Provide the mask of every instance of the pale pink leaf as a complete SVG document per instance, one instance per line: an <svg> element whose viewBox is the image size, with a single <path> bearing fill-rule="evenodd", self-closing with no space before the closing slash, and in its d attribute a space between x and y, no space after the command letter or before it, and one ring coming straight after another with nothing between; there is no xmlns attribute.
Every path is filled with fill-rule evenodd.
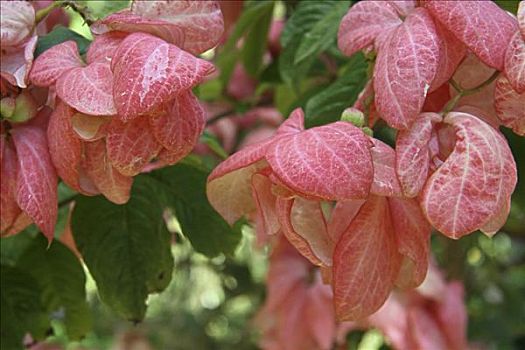
<svg viewBox="0 0 525 350"><path fill-rule="evenodd" d="M446 116L444 122L453 126L456 133L456 143L453 151L442 165L431 176L426 183L421 196L421 206L429 222L437 229L446 235L455 239L481 228L491 219L509 197L513 191L516 184L516 166L510 148L501 133L473 115L460 112L452 112Z"/></svg>
<svg viewBox="0 0 525 350"><path fill-rule="evenodd" d="M429 145L434 124L440 121L441 117L437 114L433 113L423 113L417 119L410 129L399 131L396 141L396 172L402 189L405 196L411 198L417 196L423 187L427 179L431 157Z"/></svg>
<svg viewBox="0 0 525 350"><path fill-rule="evenodd" d="M429 256L431 227L422 212L416 199L389 198L388 201L398 247L398 251L403 257L398 275L396 281L397 286L404 289L414 288L420 285L424 280L427 273Z"/></svg>
<svg viewBox="0 0 525 350"><path fill-rule="evenodd" d="M373 44L375 39L381 34L386 33L392 30L402 23L402 22L396 10L389 2L383 1L361 1L350 8L348 12L343 18L339 27L338 36L338 45L340 49L345 55L350 56L362 49Z"/></svg>
<svg viewBox="0 0 525 350"><path fill-rule="evenodd" d="M108 116L98 116L88 115L80 113L75 113L71 118L71 123L72 127L78 138L79 138L85 141L95 141L100 139L106 136L107 128L112 118Z"/></svg>
<svg viewBox="0 0 525 350"><path fill-rule="evenodd" d="M1 205L0 218L0 234L3 236L11 227L18 216L20 215L21 211L16 201L16 192L17 170L18 162L15 151L6 139L4 135L0 135L0 156L1 171L0 182L0 201Z"/></svg>
<svg viewBox="0 0 525 350"><path fill-rule="evenodd" d="M359 200L338 201L332 211L331 214L330 220L328 224L328 232L332 238L333 242L338 242L341 236L347 229L350 224L359 211L362 206L365 202L364 198Z"/></svg>
<svg viewBox="0 0 525 350"><path fill-rule="evenodd" d="M108 126L106 141L107 154L112 165L122 174L128 176L134 176L141 172L146 165L158 154L162 147L156 140L150 129L147 117L141 117L125 123L114 117Z"/></svg>
<svg viewBox="0 0 525 350"><path fill-rule="evenodd" d="M99 35L98 34L90 45L86 55L86 59L88 64L99 61L102 62L111 62L112 59L115 52L122 41L128 34L123 32L114 31L106 33Z"/></svg>
<svg viewBox="0 0 525 350"><path fill-rule="evenodd" d="M399 197L403 196L402 190L395 171L396 161L396 153L392 148L383 142L377 139L371 138L374 145L370 151L372 156L374 171L374 179L371 188L370 193L377 195L389 197Z"/></svg>
<svg viewBox="0 0 525 350"><path fill-rule="evenodd" d="M523 93L519 94L513 89L509 81L503 76L501 76L497 79L494 97L494 107L495 107L498 119L506 126L513 129L516 134L523 136L525 136L525 90Z"/></svg>
<svg viewBox="0 0 525 350"><path fill-rule="evenodd" d="M386 198L377 196L371 195L340 239L335 248L333 259L333 278L334 302L338 321L357 320L370 315L381 307L389 295L399 271L400 257L398 252Z"/></svg>
<svg viewBox="0 0 525 350"><path fill-rule="evenodd" d="M262 170L261 172L253 174L251 179L252 189L252 194L256 204L259 219L258 224L260 225L260 229L265 236L274 235L279 231L280 227L276 213L276 197L272 190L272 182Z"/></svg>
<svg viewBox="0 0 525 350"><path fill-rule="evenodd" d="M89 142L84 144L84 157L82 161L82 166L86 173L103 195L112 202L118 204L124 204L129 200L133 177L123 175L114 168L109 161L106 151L106 145L104 140L97 140L99 141Z"/></svg>
<svg viewBox="0 0 525 350"><path fill-rule="evenodd" d="M308 290L306 309L305 311L306 315L305 316L308 321L309 329L320 350L328 350L332 349L336 331L336 325L334 312L332 302L332 294L329 286L322 284L315 276L314 278L316 279Z"/></svg>
<svg viewBox="0 0 525 350"><path fill-rule="evenodd" d="M449 345L449 349L467 349L467 327L468 317L464 297L464 288L461 282L455 281L448 284L441 303L438 304L437 309L437 321L443 331L444 335L447 340Z"/></svg>
<svg viewBox="0 0 525 350"><path fill-rule="evenodd" d="M185 91L174 99L167 108L149 117L149 122L153 133L158 141L165 148L173 152L177 151L180 155L180 159L189 154L197 142L199 137L203 130L205 125L205 121L204 110L197 99L191 91Z"/></svg>
<svg viewBox="0 0 525 350"><path fill-rule="evenodd" d="M491 1L446 1L430 0L425 2L425 6L432 14L437 19L472 51L485 63L489 66L503 71L505 51L512 36L518 28L516 21L513 17L509 15L495 3Z"/></svg>
<svg viewBox="0 0 525 350"><path fill-rule="evenodd" d="M393 6L402 18L404 18L409 15L412 11L417 5L417 0L388 0L388 3Z"/></svg>
<svg viewBox="0 0 525 350"><path fill-rule="evenodd" d="M374 74L375 105L380 116L392 127L399 129L407 129L416 119L422 108L430 87L436 75L439 63L440 53L440 40L431 17L425 9L418 8L409 15L403 24L396 29L385 44L379 51Z"/></svg>
<svg viewBox="0 0 525 350"><path fill-rule="evenodd" d="M388 341L389 345L396 349L410 349L409 344L409 338L407 322L407 314L408 310L405 298L401 293L392 292L385 303L378 311L367 318L366 324L378 329L379 329Z"/></svg>
<svg viewBox="0 0 525 350"><path fill-rule="evenodd" d="M2 48L2 52L0 58L0 71L1 77L7 80L10 84L22 88L26 88L29 75L32 65L34 56L33 56L38 37L35 35L22 46L13 48L8 47L6 48Z"/></svg>
<svg viewBox="0 0 525 350"><path fill-rule="evenodd" d="M110 69L109 62L96 62L84 67L74 68L63 74L57 81L56 91L58 96L66 103L80 112L91 115L104 116L115 115L117 112L113 98L112 92L113 84L113 75Z"/></svg>
<svg viewBox="0 0 525 350"><path fill-rule="evenodd" d="M152 112L169 101L182 92L195 86L214 70L213 65L205 60L199 59L160 39L144 33L134 33L125 38L115 53L112 62L112 67L114 75L113 93L116 107L120 118L125 121Z"/></svg>
<svg viewBox="0 0 525 350"><path fill-rule="evenodd" d="M34 62L31 72L29 76L30 80L35 86L48 87L56 83L57 79L63 74L75 68L82 67L84 64L78 52L77 42L70 40L54 46L43 52Z"/></svg>
<svg viewBox="0 0 525 350"><path fill-rule="evenodd" d="M521 93L525 92L525 39L522 37L520 32L516 32L512 38L507 49L505 57L505 74L511 84L516 92Z"/></svg>
<svg viewBox="0 0 525 350"><path fill-rule="evenodd" d="M1 25L0 36L2 49L3 49L9 46L17 46L23 43L33 30L35 23L35 12L33 7L29 2L23 1L0 1L0 21Z"/></svg>
<svg viewBox="0 0 525 350"><path fill-rule="evenodd" d="M491 237L499 231L505 224L509 215L511 207L511 199L509 198L501 207L499 211L482 227L480 229L483 233L489 237Z"/></svg>
<svg viewBox="0 0 525 350"><path fill-rule="evenodd" d="M55 225L57 218L57 176L48 152L48 146L45 132L39 128L28 126L22 126L11 130L19 161L17 173L17 202L21 209L27 213L44 234L50 242L53 238Z"/></svg>
<svg viewBox="0 0 525 350"><path fill-rule="evenodd" d="M289 188L307 197L331 200L341 200L365 198L368 194L372 183L373 170L370 152L371 143L360 129L346 122L337 122L277 138L269 148L267 154L267 160L276 176Z"/></svg>
<svg viewBox="0 0 525 350"><path fill-rule="evenodd" d="M409 349L441 350L449 350L450 348L444 335L434 315L428 310L422 307L413 306L409 308L407 319L410 343Z"/></svg>
<svg viewBox="0 0 525 350"><path fill-rule="evenodd" d="M300 108L295 108L290 115L278 128L275 135L289 135L297 133L305 130L304 123L304 111Z"/></svg>
<svg viewBox="0 0 525 350"><path fill-rule="evenodd" d="M525 37L525 3L524 1L520 1L517 14L517 17L520 29L521 34L524 39Z"/></svg>

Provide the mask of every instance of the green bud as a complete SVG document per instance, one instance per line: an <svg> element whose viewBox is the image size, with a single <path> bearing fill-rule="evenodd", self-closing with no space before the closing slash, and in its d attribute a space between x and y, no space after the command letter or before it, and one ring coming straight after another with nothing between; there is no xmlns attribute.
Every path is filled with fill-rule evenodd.
<svg viewBox="0 0 525 350"><path fill-rule="evenodd" d="M21 94L16 97L16 105L14 111L9 119L11 122L20 123L25 122L33 118L37 113L37 106L36 102L31 94L24 90Z"/></svg>
<svg viewBox="0 0 525 350"><path fill-rule="evenodd" d="M354 125L355 126L360 128L364 126L364 122L365 120L363 112L355 108L351 107L346 109L345 109L342 114L340 120L348 122Z"/></svg>
<svg viewBox="0 0 525 350"><path fill-rule="evenodd" d="M10 97L5 97L0 100L0 115L4 118L8 119L12 116L15 110L16 102L14 98Z"/></svg>
<svg viewBox="0 0 525 350"><path fill-rule="evenodd" d="M373 137L373 130L371 128L367 127L363 127L362 130L365 134L371 137Z"/></svg>

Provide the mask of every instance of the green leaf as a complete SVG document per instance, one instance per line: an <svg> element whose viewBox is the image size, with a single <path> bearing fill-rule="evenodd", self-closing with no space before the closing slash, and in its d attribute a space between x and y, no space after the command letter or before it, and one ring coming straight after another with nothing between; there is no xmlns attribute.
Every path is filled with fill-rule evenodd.
<svg viewBox="0 0 525 350"><path fill-rule="evenodd" d="M48 312L55 314L63 314L63 318L69 338L73 340L78 340L85 335L91 328L91 315L86 299L85 285L86 280L84 271L79 261L72 251L60 242L54 240L48 250L46 238L39 234L18 260L17 267L30 274L38 283L42 291L43 302Z"/></svg>
<svg viewBox="0 0 525 350"><path fill-rule="evenodd" d="M508 11L512 13L513 14L517 14L517 12L520 0L495 0L496 4L506 11Z"/></svg>
<svg viewBox="0 0 525 350"><path fill-rule="evenodd" d="M37 44L34 55L35 58L41 54L48 49L54 46L69 40L73 40L77 43L79 51L81 55L85 54L89 45L90 45L90 41L84 37L73 31L63 26L57 26L49 33L43 36L39 36Z"/></svg>
<svg viewBox="0 0 525 350"><path fill-rule="evenodd" d="M153 180L145 176L135 177L130 200L124 205L113 204L101 196L93 197L80 197L76 202L72 217L72 228L75 241L84 260L96 283L101 299L118 314L126 319L138 322L144 318L148 294L164 290L171 280L173 265L173 258L171 254L171 236L164 223L163 216L165 197Z"/></svg>
<svg viewBox="0 0 525 350"><path fill-rule="evenodd" d="M315 126L337 121L345 108L353 105L358 95L362 90L366 83L366 63L363 55L359 53L352 57L350 62L345 68L343 74L331 85L313 97L307 102L305 110L305 119L307 127Z"/></svg>
<svg viewBox="0 0 525 350"><path fill-rule="evenodd" d="M246 36L242 50L242 58L244 66L248 74L254 77L257 77L263 61L263 56L266 51L267 47L268 33L273 14L274 2L270 1L271 2L265 2L263 7L260 10L259 16L250 28L249 32Z"/></svg>
<svg viewBox="0 0 525 350"><path fill-rule="evenodd" d="M217 155L223 159L227 159L228 155L219 142L215 136L206 131L201 135L200 140L200 142L205 144Z"/></svg>
<svg viewBox="0 0 525 350"><path fill-rule="evenodd" d="M231 228L228 224L213 208L209 203L205 191L207 178L209 174L207 170L194 164L183 161L173 166L155 171L147 175L156 180L166 193L169 205L175 210L176 216L181 226L183 233L190 241L195 250L210 257L216 256L221 253L232 256L241 238L241 233L238 227Z"/></svg>
<svg viewBox="0 0 525 350"><path fill-rule="evenodd" d="M35 235L37 235L27 229L15 235L1 238L0 251L1 263L2 265L15 266L19 258L27 249L31 244Z"/></svg>
<svg viewBox="0 0 525 350"><path fill-rule="evenodd" d="M1 315L0 322L0 349L4 350L23 349L23 339L25 334L29 332L33 338L39 340L44 339L50 327L50 323L41 300L42 293L37 282L31 275L24 271L14 267L2 265L0 268L0 311Z"/></svg>
<svg viewBox="0 0 525 350"><path fill-rule="evenodd" d="M283 81L293 86L297 91L301 82L308 73L318 57L314 55L309 56L298 64L294 63L297 50L300 44L302 35L299 33L294 36L290 44L284 47L279 58L279 70Z"/></svg>

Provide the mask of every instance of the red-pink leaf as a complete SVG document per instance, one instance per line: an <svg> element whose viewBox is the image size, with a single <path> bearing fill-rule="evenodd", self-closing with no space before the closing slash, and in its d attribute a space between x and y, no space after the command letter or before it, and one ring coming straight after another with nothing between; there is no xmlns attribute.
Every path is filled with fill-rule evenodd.
<svg viewBox="0 0 525 350"><path fill-rule="evenodd" d="M27 213L44 234L50 242L53 238L55 225L57 218L57 177L48 152L48 147L45 132L39 128L28 126L22 126L11 130L19 162L17 173L17 202L22 210Z"/></svg>
<svg viewBox="0 0 525 350"><path fill-rule="evenodd" d="M479 229L486 235L491 237L501 229L505 224L509 215L511 207L511 199L509 198L501 207L499 211L482 227Z"/></svg>
<svg viewBox="0 0 525 350"><path fill-rule="evenodd" d="M0 216L0 234L3 236L11 227L18 216L20 215L21 211L16 201L16 187L17 175L16 173L18 162L15 152L12 147L5 138L5 135L0 135L0 162L1 166L0 187L0 201L1 205Z"/></svg>
<svg viewBox="0 0 525 350"><path fill-rule="evenodd" d="M516 92L521 93L525 92L525 39L522 37L520 32L516 32L512 38L507 49L505 57L505 74L511 84Z"/></svg>
<svg viewBox="0 0 525 350"><path fill-rule="evenodd" d="M402 23L402 22L395 8L389 3L385 1L361 1L350 8L348 12L343 18L340 25L338 33L338 45L340 49L344 54L349 56L366 47L373 44L375 39L380 35L389 32Z"/></svg>
<svg viewBox="0 0 525 350"><path fill-rule="evenodd" d="M112 59L115 52L122 41L128 34L123 32L113 31L96 36L92 43L90 45L86 55L86 59L88 64L98 61L103 62L110 62Z"/></svg>
<svg viewBox="0 0 525 350"><path fill-rule="evenodd" d="M96 62L84 67L74 68L62 75L58 78L56 88L58 96L66 103L77 110L85 114L101 116L115 115L117 112L113 99L112 91L113 83L113 75L110 69L109 62Z"/></svg>
<svg viewBox="0 0 525 350"><path fill-rule="evenodd" d="M409 332L410 345L409 348L414 349L437 350L450 349L447 343L445 336L440 328L434 315L428 309L416 306L415 306L409 308L407 320L407 328Z"/></svg>
<svg viewBox="0 0 525 350"><path fill-rule="evenodd" d="M433 113L422 113L410 129L399 131L396 143L396 172L402 189L405 196L410 198L416 196L421 190L426 182L431 158L429 144L434 124L440 121L441 117L437 114Z"/></svg>
<svg viewBox="0 0 525 350"><path fill-rule="evenodd" d="M58 101L57 105L50 118L47 130L47 136L50 156L59 177L69 186L73 189L79 192L83 192L79 183L79 168L82 155L82 146L81 141L74 132L71 123L71 119L74 113L73 109L61 101Z"/></svg>
<svg viewBox="0 0 525 350"><path fill-rule="evenodd" d="M104 140L97 140L99 141L89 142L84 144L84 157L82 161L82 166L86 173L103 195L109 200L117 204L124 204L129 200L133 177L123 175L114 168L109 161L106 152L106 145Z"/></svg>
<svg viewBox="0 0 525 350"><path fill-rule="evenodd" d="M174 98L178 94L195 86L214 70L213 65L206 61L199 59L160 39L144 33L134 33L124 39L114 56L112 62L114 77L113 93L117 110L120 118L125 121L153 111Z"/></svg>
<svg viewBox="0 0 525 350"><path fill-rule="evenodd" d="M523 93L519 94L513 89L509 81L504 76L500 76L497 81L494 98L494 104L498 118L505 126L512 128L514 132L521 136L525 136L525 90Z"/></svg>
<svg viewBox="0 0 525 350"><path fill-rule="evenodd" d="M435 90L427 95L424 105L422 109L423 112L436 112L436 113L440 112L451 98L450 91L450 87L447 81L446 83L439 87Z"/></svg>
<svg viewBox="0 0 525 350"><path fill-rule="evenodd" d="M448 284L443 297L442 302L438 304L436 312L437 320L442 329L445 336L449 344L449 349L467 349L467 323L468 319L464 298L464 288L461 282L455 281Z"/></svg>
<svg viewBox="0 0 525 350"><path fill-rule="evenodd" d="M2 49L9 46L17 46L23 43L33 30L35 23L35 12L32 5L28 2L22 1L0 1L1 25L1 29L0 33Z"/></svg>
<svg viewBox="0 0 525 350"><path fill-rule="evenodd" d="M397 28L379 51L374 74L375 105L381 117L391 126L398 129L405 129L410 127L422 109L428 91L436 75L439 63L440 53L439 38L432 19L425 9L419 8L411 13L402 25Z"/></svg>
<svg viewBox="0 0 525 350"><path fill-rule="evenodd" d="M346 122L338 122L310 129L278 138L269 148L266 157L275 175L289 188L307 197L331 200L341 200L366 198L371 187L373 176L373 170L370 152L371 143L360 129Z"/></svg>
<svg viewBox="0 0 525 350"><path fill-rule="evenodd" d="M182 158L191 152L204 128L205 124L205 119L204 110L197 99L191 91L185 91L177 96L164 111L160 111L149 118L151 129L157 140L165 148L171 151L176 151L180 154L180 158Z"/></svg>
<svg viewBox="0 0 525 350"><path fill-rule="evenodd" d="M341 236L347 229L350 224L359 211L362 206L365 202L365 200L361 199L360 200L338 201L332 211L331 214L330 220L328 224L328 232L332 238L333 242L338 242Z"/></svg>
<svg viewBox="0 0 525 350"><path fill-rule="evenodd" d="M32 83L37 86L48 87L54 84L60 76L74 68L78 68L84 65L82 60L79 55L77 43L71 40L52 47L44 52L35 60L29 77Z"/></svg>
<svg viewBox="0 0 525 350"><path fill-rule="evenodd" d="M370 193L377 195L389 197L395 196L400 197L403 195L395 170L396 156L395 152L391 147L379 140L372 138L371 139L374 145L371 149L374 171L374 179L371 188Z"/></svg>
<svg viewBox="0 0 525 350"><path fill-rule="evenodd" d="M150 129L147 117L141 117L132 121L125 123L114 117L108 127L106 141L107 154L112 165L122 174L128 176L134 176L141 172L144 167L158 154L162 147L156 140Z"/></svg>
<svg viewBox="0 0 525 350"><path fill-rule="evenodd" d="M0 71L1 77L7 80L10 84L22 88L26 88L29 75L33 61L33 55L37 42L37 36L35 35L22 46L13 48L7 47L6 48L2 47L2 52L0 62Z"/></svg>
<svg viewBox="0 0 525 350"><path fill-rule="evenodd" d="M404 289L414 288L420 285L424 280L427 273L429 255L431 227L422 212L416 199L389 198L388 202L397 242L398 251L403 257L398 275L396 281L397 286Z"/></svg>
<svg viewBox="0 0 525 350"><path fill-rule="evenodd" d="M453 151L446 160L428 180L422 193L421 206L427 218L434 227L449 237L456 239L482 227L499 211L504 202L508 200L516 184L516 167L512 154L504 137L495 129L475 116L460 112L452 112L446 116L444 122L453 126L456 132L456 143Z"/></svg>
<svg viewBox="0 0 525 350"><path fill-rule="evenodd" d="M400 259L388 207L387 198L371 195L362 207L335 247L333 259L333 281L334 299L337 317L339 321L360 319L369 315L378 310L387 298L393 286L399 270Z"/></svg>
<svg viewBox="0 0 525 350"><path fill-rule="evenodd" d="M512 16L510 16L496 4L491 1L446 1L430 0L425 2L425 6L432 14L436 18L471 50L485 63L490 66L499 70L503 70L505 50L514 32L518 29L516 21Z"/></svg>
<svg viewBox="0 0 525 350"><path fill-rule="evenodd" d="M305 130L304 123L304 111L300 108L295 108L290 115L279 127L276 132L276 135L289 135L297 133Z"/></svg>

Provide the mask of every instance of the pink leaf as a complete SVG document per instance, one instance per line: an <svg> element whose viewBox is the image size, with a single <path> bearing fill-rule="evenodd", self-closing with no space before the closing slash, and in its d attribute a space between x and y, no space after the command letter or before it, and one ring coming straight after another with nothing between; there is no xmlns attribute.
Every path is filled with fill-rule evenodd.
<svg viewBox="0 0 525 350"><path fill-rule="evenodd" d="M375 39L381 34L387 33L403 23L398 14L394 8L390 3L383 1L362 1L352 6L342 20L338 32L338 45L340 49L345 55L350 56L362 49L373 44Z"/></svg>
<svg viewBox="0 0 525 350"><path fill-rule="evenodd" d="M388 0L388 3L395 8L396 11L398 12L400 16L405 17L409 15L417 5L417 0Z"/></svg>
<svg viewBox="0 0 525 350"><path fill-rule="evenodd" d="M520 1L517 14L518 23L519 25L521 34L524 39L525 37L525 2L521 1Z"/></svg>
<svg viewBox="0 0 525 350"><path fill-rule="evenodd" d="M431 13L436 18L482 60L486 64L498 70L503 70L505 50L514 32L518 29L516 21L497 5L491 1L444 1L430 0L425 2L425 6Z"/></svg>
<svg viewBox="0 0 525 350"><path fill-rule="evenodd" d="M360 200L338 201L332 211L331 214L330 220L328 224L328 231L331 237L333 242L338 242L341 236L348 228L348 227L359 211L362 206L365 202L365 200L361 199Z"/></svg>
<svg viewBox="0 0 525 350"><path fill-rule="evenodd" d="M495 214L512 193L516 184L516 167L512 154L504 137L496 130L486 123L472 115L460 112L452 112L446 116L444 122L453 126L456 132L456 143L453 151L446 160L428 180L422 193L421 206L427 218L434 227L449 237L456 239L484 226Z"/></svg>
<svg viewBox="0 0 525 350"><path fill-rule="evenodd" d="M437 320L442 329L451 349L464 349L468 348L467 343L467 312L464 300L464 289L462 283L458 281L455 281L448 284L442 301L437 308Z"/></svg>
<svg viewBox="0 0 525 350"><path fill-rule="evenodd" d="M391 147L379 140L372 138L371 139L374 145L375 146L370 149L372 157L374 169L374 180L370 191L372 194L389 197L395 196L400 197L403 195L395 170L396 155L394 150Z"/></svg>
<svg viewBox="0 0 525 350"><path fill-rule="evenodd" d="M82 60L79 55L76 41L70 40L52 47L41 54L35 61L29 77L32 83L37 86L48 87L55 84L58 78L63 74L75 68L81 67L84 65Z"/></svg>
<svg viewBox="0 0 525 350"><path fill-rule="evenodd" d="M0 1L1 25L1 29L0 33L2 49L3 49L9 46L13 47L22 44L34 29L35 21L35 12L32 5L28 2L22 1Z"/></svg>
<svg viewBox="0 0 525 350"><path fill-rule="evenodd" d="M525 90L523 93L519 94L514 90L508 80L504 76L500 76L497 80L494 98L494 104L498 118L505 126L512 128L515 133L522 136L525 136Z"/></svg>
<svg viewBox="0 0 525 350"><path fill-rule="evenodd" d="M431 157L429 145L434 124L442 119L440 116L434 113L422 113L410 129L399 131L396 143L396 171L402 189L405 196L411 198L417 196L423 187L427 179Z"/></svg>
<svg viewBox="0 0 525 350"><path fill-rule="evenodd" d="M104 63L96 62L85 67L73 68L58 78L56 88L58 96L66 103L82 113L93 115L102 116L115 115L117 112L113 99L112 91L113 83L113 76L109 66L109 62Z"/></svg>
<svg viewBox="0 0 525 350"><path fill-rule="evenodd" d="M516 92L521 93L525 92L525 41L519 32L516 32L512 38L507 49L505 57L505 74L511 84Z"/></svg>
<svg viewBox="0 0 525 350"><path fill-rule="evenodd" d="M276 176L283 182L285 186L307 197L332 200L339 200L365 198L368 194L372 183L373 173L371 156L369 150L371 143L360 129L346 122L337 122L279 138L269 147L267 154L267 160Z"/></svg>
<svg viewBox="0 0 525 350"><path fill-rule="evenodd" d="M14 48L7 47L6 49L2 47L2 51L0 62L0 69L1 77L7 80L11 84L23 88L27 88L27 82L33 61L33 55L37 42L37 36L34 36L22 46Z"/></svg>
<svg viewBox="0 0 525 350"><path fill-rule="evenodd" d="M125 123L114 117L108 127L106 141L107 154L112 165L122 174L128 176L134 176L141 172L144 167L158 154L162 147L156 140L150 129L147 117L141 117L126 123Z"/></svg>
<svg viewBox="0 0 525 350"><path fill-rule="evenodd" d="M280 227L276 213L276 196L272 191L272 182L262 170L261 172L253 174L251 179L252 189L252 194L256 204L259 220L260 230L267 236L276 234L279 231Z"/></svg>
<svg viewBox="0 0 525 350"><path fill-rule="evenodd" d="M80 192L84 192L81 188L79 182L79 168L82 155L82 146L81 141L74 132L71 123L71 118L74 114L74 110L63 102L59 100L55 109L51 115L47 130L47 136L50 156L59 177L69 186L76 191Z"/></svg>
<svg viewBox="0 0 525 350"><path fill-rule="evenodd" d="M405 289L417 287L423 282L427 273L428 265L430 242L431 227L422 212L416 199L389 198L388 202L397 242L398 251L403 257L396 283L398 287Z"/></svg>
<svg viewBox="0 0 525 350"><path fill-rule="evenodd" d="M329 287L320 283L320 281L315 281L313 285L308 290L308 296L307 307L305 311L305 316L308 322L309 330L319 347L319 349L326 350L332 349L336 331L335 317L332 302L332 294Z"/></svg>
<svg viewBox="0 0 525 350"><path fill-rule="evenodd" d="M300 108L295 108L290 115L279 127L276 132L276 135L289 135L297 133L305 130L304 123L304 111Z"/></svg>
<svg viewBox="0 0 525 350"><path fill-rule="evenodd" d="M352 320L357 320L370 315L379 309L386 300L393 286L399 270L400 257L397 251L395 236L391 222L388 205L386 198L371 195L340 239L335 248L333 259L333 285L336 314L339 321Z"/></svg>
<svg viewBox="0 0 525 350"><path fill-rule="evenodd" d="M90 45L86 55L87 63L90 64L98 61L102 62L106 62L111 61L115 52L122 41L128 34L123 32L113 31L96 36L92 43Z"/></svg>
<svg viewBox="0 0 525 350"><path fill-rule="evenodd" d="M97 140L99 141L89 142L84 144L84 156L82 165L86 173L103 195L109 200L117 204L124 204L129 200L133 177L123 175L114 168L109 161L106 152L106 145L104 140Z"/></svg>
<svg viewBox="0 0 525 350"><path fill-rule="evenodd" d="M480 229L483 233L489 237L491 237L499 231L505 224L509 215L511 207L511 199L509 198L501 207L499 211L482 227Z"/></svg>
<svg viewBox="0 0 525 350"><path fill-rule="evenodd" d="M75 113L71 118L71 124L74 131L77 137L85 141L95 141L106 136L107 128L112 118L107 116L98 116L88 115L80 113Z"/></svg>
<svg viewBox="0 0 525 350"><path fill-rule="evenodd" d="M180 154L180 159L189 154L197 142L199 137L203 130L205 125L205 119L204 110L197 99L191 91L184 91L171 102L171 106L167 106L165 110L159 112L148 118L153 133L158 141L162 146L171 151L175 151Z"/></svg>
<svg viewBox="0 0 525 350"><path fill-rule="evenodd" d="M48 152L48 146L45 133L44 131L35 127L27 126L22 126L11 130L19 161L17 180L17 201L21 209L27 213L44 234L47 238L49 242L53 239L54 231L57 218L57 177Z"/></svg>
<svg viewBox="0 0 525 350"><path fill-rule="evenodd" d="M0 180L0 201L1 205L0 218L0 234L3 236L11 227L18 216L20 215L21 211L16 201L16 189L17 173L16 173L18 162L15 151L6 139L4 135L0 135L0 154L1 156L0 161L2 173Z"/></svg>
<svg viewBox="0 0 525 350"><path fill-rule="evenodd" d="M152 112L157 108L171 100L178 94L195 86L214 70L213 65L206 61L199 59L160 39L144 33L134 33L125 38L115 53L112 62L114 77L113 93L117 110L120 118L125 121Z"/></svg>
<svg viewBox="0 0 525 350"><path fill-rule="evenodd" d="M435 77L439 63L440 51L439 38L432 19L425 9L418 8L409 15L403 24L395 30L390 38L379 51L374 74L375 104L380 116L392 127L399 129L407 129L416 119L422 108L429 89Z"/></svg>
<svg viewBox="0 0 525 350"><path fill-rule="evenodd" d="M434 316L430 311L422 307L412 306L409 310L407 319L408 321L409 338L411 341L409 348L414 349L437 350L450 349L447 343L447 341Z"/></svg>

